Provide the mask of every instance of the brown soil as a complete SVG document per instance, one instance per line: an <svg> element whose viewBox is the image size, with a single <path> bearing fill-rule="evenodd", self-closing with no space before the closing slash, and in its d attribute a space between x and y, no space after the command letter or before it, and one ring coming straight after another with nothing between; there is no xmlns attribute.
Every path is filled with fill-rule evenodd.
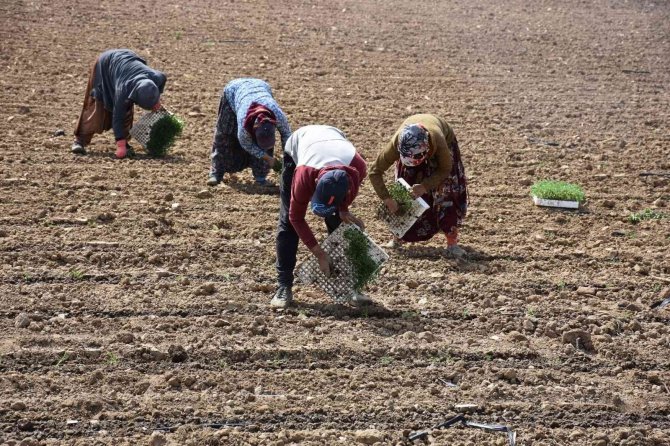
<svg viewBox="0 0 670 446"><path fill-rule="evenodd" d="M403 444L407 434L453 416L455 404L477 404L471 420L508 425L517 432L519 445L670 445L670 308L652 310L670 273L670 219L628 223L628 214L656 206L670 216L670 177L639 175L641 171L670 171L670 7L666 1L579 0L447 2L373 1L287 2L197 1L130 2L5 0L0 7L2 105L0 123L0 444L120 444L239 445ZM240 75L267 78L294 127L324 122L341 128L369 160L373 158L405 116L421 111L439 113L451 123L461 143L470 183L471 208L461 238L469 257L461 262L445 257L442 237L395 253L369 294L378 305L366 310L334 306L318 289L296 288L297 308L279 313L267 307L274 288L274 236L278 197L252 188L250 171L237 175L202 198L219 93L227 81ZM111 47L132 47L169 76L164 103L188 121L185 133L169 159L114 160L111 133L96 138L87 157L70 155L69 147L89 68L97 53ZM528 194L529 183L546 177L582 184L589 200L582 212L562 212L533 207ZM429 444L505 445L505 435L458 427L432 433ZM368 183L354 205L375 240L385 242L389 234L374 217L377 201Z"/></svg>

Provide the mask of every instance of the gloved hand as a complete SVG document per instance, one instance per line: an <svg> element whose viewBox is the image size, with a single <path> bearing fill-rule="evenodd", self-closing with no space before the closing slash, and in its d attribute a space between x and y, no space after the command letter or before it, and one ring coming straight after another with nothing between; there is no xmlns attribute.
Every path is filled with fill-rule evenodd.
<svg viewBox="0 0 670 446"><path fill-rule="evenodd" d="M117 159L122 159L126 157L127 155L127 142L125 139L121 139L116 142L117 148L115 155Z"/></svg>
<svg viewBox="0 0 670 446"><path fill-rule="evenodd" d="M162 108L162 103L161 105L160 99L154 106L151 110L155 112L158 111Z"/></svg>

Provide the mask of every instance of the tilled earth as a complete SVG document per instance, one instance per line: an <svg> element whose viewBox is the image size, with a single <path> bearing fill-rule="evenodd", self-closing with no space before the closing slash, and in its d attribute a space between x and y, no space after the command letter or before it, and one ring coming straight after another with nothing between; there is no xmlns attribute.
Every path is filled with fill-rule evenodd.
<svg viewBox="0 0 670 446"><path fill-rule="evenodd" d="M383 1L175 1L125 2L4 0L0 5L0 87L0 444L161 445L407 444L407 435L467 410L469 420L506 425L516 432L518 445L670 445L670 308L650 308L670 292L670 177L640 173L670 171L670 6L664 1ZM461 236L467 259L447 258L443 238L395 251L369 294L377 304L367 310L335 305L316 288L296 287L297 307L276 313L267 306L274 289L274 235L279 201L275 190L254 188L249 170L208 191L205 182L219 94L226 82L241 75L267 78L293 127L324 122L341 128L370 161L406 116L422 111L444 115L458 135L469 179L471 208ZM111 47L132 47L170 77L163 102L188 122L185 134L167 159L114 160L112 134L97 136L86 157L70 155L69 146L91 63L99 52ZM589 200L582 210L570 213L533 207L528 194L529 184L545 177L581 183ZM506 445L506 435L458 426L432 432L425 441L437 445ZM374 240L385 243L390 235L375 217L376 198L367 182L354 206ZM649 207L667 217L631 224L627 216ZM323 238L323 223L313 220Z"/></svg>

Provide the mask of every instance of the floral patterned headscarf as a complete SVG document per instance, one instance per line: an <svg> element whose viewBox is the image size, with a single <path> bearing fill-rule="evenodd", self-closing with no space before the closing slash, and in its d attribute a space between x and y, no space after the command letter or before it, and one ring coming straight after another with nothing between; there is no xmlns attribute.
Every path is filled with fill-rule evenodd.
<svg viewBox="0 0 670 446"><path fill-rule="evenodd" d="M429 152L429 133L425 127L421 124L411 124L403 128L398 137L398 148L402 164L409 167L417 166L424 162L428 156Z"/></svg>

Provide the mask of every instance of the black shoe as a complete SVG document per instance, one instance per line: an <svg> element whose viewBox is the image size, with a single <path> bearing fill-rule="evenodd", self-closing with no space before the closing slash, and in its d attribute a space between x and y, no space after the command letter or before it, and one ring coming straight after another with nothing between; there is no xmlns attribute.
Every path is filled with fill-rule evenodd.
<svg viewBox="0 0 670 446"><path fill-rule="evenodd" d="M84 147L80 142L76 141L72 144L71 151L73 154L84 155L86 154L86 151Z"/></svg>
<svg viewBox="0 0 670 446"><path fill-rule="evenodd" d="M293 300L292 289L288 287L280 286L277 290L273 298L270 303L271 307L281 308L285 308L291 305Z"/></svg>
<svg viewBox="0 0 670 446"><path fill-rule="evenodd" d="M134 158L136 155L136 153L133 148L128 144L126 144L126 150L127 148L126 157L129 158Z"/></svg>

